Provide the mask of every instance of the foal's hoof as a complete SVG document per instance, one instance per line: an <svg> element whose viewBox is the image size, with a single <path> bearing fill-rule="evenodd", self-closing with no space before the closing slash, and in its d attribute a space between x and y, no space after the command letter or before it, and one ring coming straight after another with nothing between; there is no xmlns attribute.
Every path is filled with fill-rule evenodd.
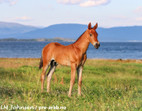
<svg viewBox="0 0 142 111"><path fill-rule="evenodd" d="M47 91L47 93L50 93L50 91Z"/></svg>
<svg viewBox="0 0 142 111"><path fill-rule="evenodd" d="M43 90L41 90L41 93L43 93Z"/></svg>
<svg viewBox="0 0 142 111"><path fill-rule="evenodd" d="M68 94L68 97L71 97L71 94Z"/></svg>
<svg viewBox="0 0 142 111"><path fill-rule="evenodd" d="M81 95L82 94L78 94L79 98Z"/></svg>

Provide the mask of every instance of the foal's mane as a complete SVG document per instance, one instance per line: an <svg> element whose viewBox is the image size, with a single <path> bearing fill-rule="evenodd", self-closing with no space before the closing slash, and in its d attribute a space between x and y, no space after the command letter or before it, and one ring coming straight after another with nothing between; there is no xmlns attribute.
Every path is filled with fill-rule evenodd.
<svg viewBox="0 0 142 111"><path fill-rule="evenodd" d="M78 38L74 43L76 43L81 37L85 32L85 30Z"/></svg>

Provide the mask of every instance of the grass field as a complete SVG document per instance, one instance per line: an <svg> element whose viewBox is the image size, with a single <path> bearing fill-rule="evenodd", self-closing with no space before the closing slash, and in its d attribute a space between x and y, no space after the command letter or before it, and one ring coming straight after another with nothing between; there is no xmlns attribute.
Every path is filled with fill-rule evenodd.
<svg viewBox="0 0 142 111"><path fill-rule="evenodd" d="M76 77L76 81L72 93L72 97L70 98L67 96L68 94L70 79L70 67L66 67L60 66L57 67L55 72L53 75L51 83L51 90L50 94L46 93L46 79L45 82L45 86L44 91L45 92L41 93L40 86L41 86L40 79L41 70L38 69L39 59L7 59L1 58L0 61L0 110L12 109L15 111L18 107L22 109L26 108L30 110L43 110L47 110L51 109L57 111L55 110L80 111L142 111L142 60L87 60L87 61L84 67L83 74L82 96L80 97L77 96L77 74Z"/></svg>

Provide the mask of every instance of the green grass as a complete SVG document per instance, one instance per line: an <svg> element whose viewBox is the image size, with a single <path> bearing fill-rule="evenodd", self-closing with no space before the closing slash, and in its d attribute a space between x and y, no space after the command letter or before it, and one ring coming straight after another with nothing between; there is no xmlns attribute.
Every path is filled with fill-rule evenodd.
<svg viewBox="0 0 142 111"><path fill-rule="evenodd" d="M100 60L88 60L84 67L83 73L82 92L82 96L80 97L77 96L77 74L76 77L76 82L73 88L72 93L72 97L70 98L67 96L68 94L70 79L70 67L65 67L59 66L53 75L51 83L51 92L46 94L46 79L45 82L44 93L41 93L41 88L40 78L41 70L38 69L38 64L35 66L24 65L17 68L8 68L0 67L0 106L8 105L10 107L11 105L16 106L24 106L37 107L37 109L41 107L47 107L46 111L50 107L55 106L62 107L60 106L66 107L66 110L71 111L142 111L142 63L133 63L112 61ZM60 84L63 77L64 85ZM57 81L54 81L54 76L57 76Z"/></svg>

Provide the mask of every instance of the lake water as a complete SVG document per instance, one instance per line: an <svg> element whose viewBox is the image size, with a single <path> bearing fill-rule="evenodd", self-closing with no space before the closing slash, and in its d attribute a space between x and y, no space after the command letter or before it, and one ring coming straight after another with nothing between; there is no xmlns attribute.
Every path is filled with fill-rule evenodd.
<svg viewBox="0 0 142 111"><path fill-rule="evenodd" d="M90 43L89 49L87 51L87 57L90 58L97 58L114 59L142 59L142 42L115 42L117 43L111 42L102 42L100 47L99 49L95 49ZM0 57L3 58L40 58L41 56L42 49L45 45L49 43L50 42L33 42L35 41L26 42L22 41L22 42L13 41L11 42L0 42ZM71 42L59 42L62 44L66 45L71 44Z"/></svg>

